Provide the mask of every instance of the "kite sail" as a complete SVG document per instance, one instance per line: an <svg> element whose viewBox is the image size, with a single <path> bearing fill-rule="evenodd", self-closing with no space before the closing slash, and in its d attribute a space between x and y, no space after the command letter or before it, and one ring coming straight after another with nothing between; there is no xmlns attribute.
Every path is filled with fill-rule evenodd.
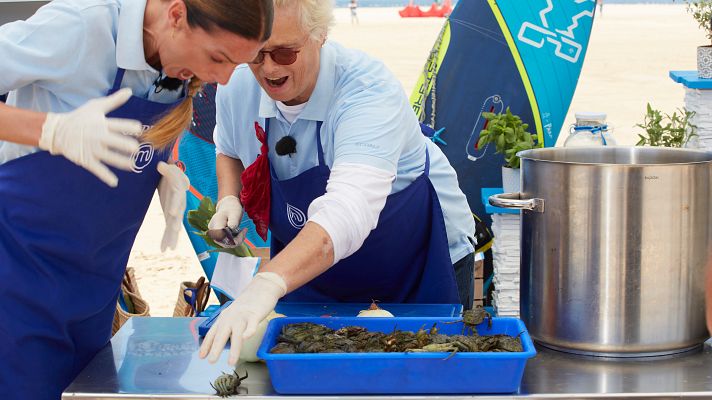
<svg viewBox="0 0 712 400"><path fill-rule="evenodd" d="M458 174L460 185L467 197L471 210L482 217L486 215L480 196L481 189L502 187L500 167L504 164L502 155L494 153L494 146L476 147L477 141L486 121L481 112L500 112L509 107L513 113L519 115L546 148L554 146L569 108L580 73L591 31L596 0L460 0L445 23L437 39L411 97L411 103L422 122L439 131L439 144Z"/></svg>

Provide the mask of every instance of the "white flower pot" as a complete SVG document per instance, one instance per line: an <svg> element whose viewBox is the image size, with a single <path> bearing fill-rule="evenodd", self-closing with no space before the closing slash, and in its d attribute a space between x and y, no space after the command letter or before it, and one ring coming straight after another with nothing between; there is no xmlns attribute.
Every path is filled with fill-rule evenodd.
<svg viewBox="0 0 712 400"><path fill-rule="evenodd" d="M701 79L708 79L712 78L712 46L698 46L697 49L697 63L698 77Z"/></svg>
<svg viewBox="0 0 712 400"><path fill-rule="evenodd" d="M503 193L516 193L520 192L521 187L520 180L520 168L509 168L502 166L502 171Z"/></svg>

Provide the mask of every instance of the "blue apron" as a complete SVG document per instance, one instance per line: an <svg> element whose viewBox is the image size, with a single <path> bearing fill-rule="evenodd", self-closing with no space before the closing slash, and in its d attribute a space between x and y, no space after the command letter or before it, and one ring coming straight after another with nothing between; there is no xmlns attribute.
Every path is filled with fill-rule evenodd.
<svg viewBox="0 0 712 400"><path fill-rule="evenodd" d="M424 173L403 190L388 196L376 228L372 230L360 249L302 287L284 297L283 301L310 302L370 302L374 300L399 303L459 303L459 298L450 257L444 219L437 195L429 179L429 156L426 148L426 160ZM306 213L311 202L325 193L330 170L325 162L320 135L321 122L317 122L316 130L319 165L312 168L291 179L279 180L270 164L271 176L271 194L270 227L272 234L272 255L276 254L297 235L307 220ZM265 133L269 132L269 120L267 120Z"/></svg>
<svg viewBox="0 0 712 400"><path fill-rule="evenodd" d="M161 177L156 168L157 163L168 159L169 151L155 152L151 144L143 143L136 155L133 171L112 170L119 178L118 187L111 188L87 171L61 156L54 156L45 151L36 152L0 165L0 322L0 391L4 398L33 399L59 399L61 393L98 351L108 343L120 285L134 240ZM162 104L131 96L127 103L107 116L140 120L145 125L150 125L179 103ZM125 70L119 69L109 95L120 88Z"/></svg>

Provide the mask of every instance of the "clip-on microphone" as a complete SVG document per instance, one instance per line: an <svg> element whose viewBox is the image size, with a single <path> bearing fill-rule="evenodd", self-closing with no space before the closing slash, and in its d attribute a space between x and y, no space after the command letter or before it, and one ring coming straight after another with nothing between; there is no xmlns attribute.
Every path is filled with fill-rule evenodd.
<svg viewBox="0 0 712 400"><path fill-rule="evenodd" d="M183 81L177 78L168 77L161 72L158 77L154 81L155 88L153 92L158 93L165 89L171 91L175 91L179 89L183 86Z"/></svg>
<svg viewBox="0 0 712 400"><path fill-rule="evenodd" d="M296 141L293 137L289 136L285 136L276 143L275 148L276 153L280 156L289 155L296 153Z"/></svg>

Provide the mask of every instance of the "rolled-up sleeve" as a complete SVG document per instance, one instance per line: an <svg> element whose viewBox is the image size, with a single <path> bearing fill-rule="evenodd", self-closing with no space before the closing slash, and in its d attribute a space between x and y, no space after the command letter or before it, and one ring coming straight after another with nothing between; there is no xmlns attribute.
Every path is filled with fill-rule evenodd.
<svg viewBox="0 0 712 400"><path fill-rule="evenodd" d="M380 214L384 207L395 177L392 173L366 165L345 163L334 166L329 177L325 194L317 198L310 204L308 212L309 221L319 224L329 235L333 243L334 263L351 255L361 247L372 230L376 228Z"/></svg>

